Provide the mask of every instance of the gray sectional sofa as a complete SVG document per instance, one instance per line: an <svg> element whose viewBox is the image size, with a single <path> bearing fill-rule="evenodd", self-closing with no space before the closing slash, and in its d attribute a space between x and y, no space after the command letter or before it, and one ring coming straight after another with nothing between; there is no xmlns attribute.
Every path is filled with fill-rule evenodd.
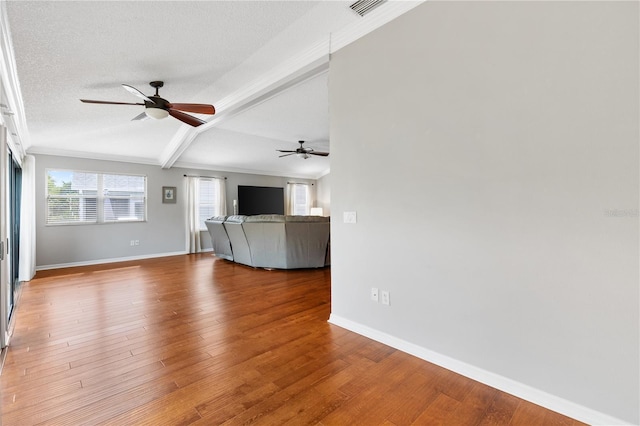
<svg viewBox="0 0 640 426"><path fill-rule="evenodd" d="M330 221L329 217L309 216L255 215L249 216L235 215L226 217L213 217L205 221L212 239L214 254L219 257L253 267L287 269L324 267L330 264Z"/></svg>

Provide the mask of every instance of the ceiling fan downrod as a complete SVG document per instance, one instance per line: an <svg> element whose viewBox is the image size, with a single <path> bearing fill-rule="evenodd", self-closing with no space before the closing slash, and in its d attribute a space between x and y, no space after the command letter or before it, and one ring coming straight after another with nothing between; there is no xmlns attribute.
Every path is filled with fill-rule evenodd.
<svg viewBox="0 0 640 426"><path fill-rule="evenodd" d="M164 86L164 82L162 81L153 81L149 83L150 85L151 86L155 88L155 96L158 97L159 97L159 88L163 87Z"/></svg>

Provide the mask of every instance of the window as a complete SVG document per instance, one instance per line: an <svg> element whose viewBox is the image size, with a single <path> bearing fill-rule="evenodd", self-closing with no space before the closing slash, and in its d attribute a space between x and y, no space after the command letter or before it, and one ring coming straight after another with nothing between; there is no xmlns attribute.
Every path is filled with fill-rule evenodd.
<svg viewBox="0 0 640 426"><path fill-rule="evenodd" d="M146 177L142 176L59 170L47 170L47 224L51 225L62 224L86 224L143 221L146 219Z"/></svg>
<svg viewBox="0 0 640 426"><path fill-rule="evenodd" d="M288 183L289 195L289 210L288 214L293 215L309 215L311 201L309 185L306 184Z"/></svg>
<svg viewBox="0 0 640 426"><path fill-rule="evenodd" d="M207 230L205 223L205 220L213 216L217 216L226 214L223 207L224 204L222 198L224 194L223 187L224 183L224 179L218 179L200 178L198 182L198 214L200 230Z"/></svg>
<svg viewBox="0 0 640 426"><path fill-rule="evenodd" d="M111 174L104 174L102 177L102 189L101 193L104 195L103 212L103 216L104 222L129 221L145 221L146 179L144 176L117 175Z"/></svg>

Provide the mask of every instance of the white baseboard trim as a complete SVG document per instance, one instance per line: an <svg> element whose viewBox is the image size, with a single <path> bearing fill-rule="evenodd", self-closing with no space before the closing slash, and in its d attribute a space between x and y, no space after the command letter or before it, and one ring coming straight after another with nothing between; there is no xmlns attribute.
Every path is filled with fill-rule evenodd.
<svg viewBox="0 0 640 426"><path fill-rule="evenodd" d="M629 423L564 399L516 381L449 357L345 318L332 313L328 322L412 355L484 384L564 415L591 425L628 425Z"/></svg>
<svg viewBox="0 0 640 426"><path fill-rule="evenodd" d="M36 266L36 271L56 269L83 266L88 266L120 262L131 261L155 258L189 254L187 251L181 251L177 252L159 253L145 255L124 257L119 258L101 259L87 261L58 264Z"/></svg>

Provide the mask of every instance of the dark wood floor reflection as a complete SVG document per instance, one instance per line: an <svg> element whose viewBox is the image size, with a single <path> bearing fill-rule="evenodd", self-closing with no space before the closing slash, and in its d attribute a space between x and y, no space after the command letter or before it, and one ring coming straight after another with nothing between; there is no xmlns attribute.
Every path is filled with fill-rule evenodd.
<svg viewBox="0 0 640 426"><path fill-rule="evenodd" d="M34 280L24 285L15 332L0 382L3 425L135 425L302 424L331 425L495 425L499 424L544 425L575 425L574 421L327 323L330 310L330 270L278 271L257 270L202 254L106 265L39 272Z"/></svg>

